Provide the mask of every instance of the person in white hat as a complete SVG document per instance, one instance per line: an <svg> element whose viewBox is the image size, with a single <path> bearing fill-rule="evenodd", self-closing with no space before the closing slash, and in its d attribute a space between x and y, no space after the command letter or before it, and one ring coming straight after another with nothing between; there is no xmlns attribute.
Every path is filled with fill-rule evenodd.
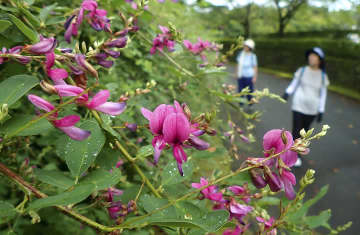
<svg viewBox="0 0 360 235"><path fill-rule="evenodd" d="M238 84L238 89L239 93L243 88L249 87L250 91L253 92L254 90L254 84L257 80L257 73L258 75L257 66L257 58L255 53L253 52L255 48L255 43L252 39L249 39L245 40L243 49L237 56L237 62L236 73ZM247 95L248 102L249 101L250 101L252 97L251 95Z"/></svg>
<svg viewBox="0 0 360 235"><path fill-rule="evenodd" d="M325 55L322 49L317 46L306 51L305 55L309 65L300 68L296 71L292 81L286 90L282 97L287 100L289 96L293 95L292 103L293 121L293 127L292 134L294 139L300 138L300 129L309 130L312 123L316 118L319 124L322 120L326 102L327 88L329 84L329 80L325 70ZM302 163L299 157L295 165L299 167Z"/></svg>

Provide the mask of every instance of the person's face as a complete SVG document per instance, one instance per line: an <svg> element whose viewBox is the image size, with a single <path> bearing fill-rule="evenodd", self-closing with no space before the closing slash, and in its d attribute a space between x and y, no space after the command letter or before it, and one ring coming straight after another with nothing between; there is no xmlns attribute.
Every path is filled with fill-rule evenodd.
<svg viewBox="0 0 360 235"><path fill-rule="evenodd" d="M251 50L248 46L244 46L244 49L246 52L250 52Z"/></svg>
<svg viewBox="0 0 360 235"><path fill-rule="evenodd" d="M311 67L319 67L320 65L320 60L319 56L314 53L310 53L310 55L308 57L308 62Z"/></svg>

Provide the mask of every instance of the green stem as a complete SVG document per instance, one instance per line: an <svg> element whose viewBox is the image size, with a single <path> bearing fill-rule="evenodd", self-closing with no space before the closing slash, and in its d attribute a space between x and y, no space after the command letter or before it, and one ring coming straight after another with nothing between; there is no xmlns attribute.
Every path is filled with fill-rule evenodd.
<svg viewBox="0 0 360 235"><path fill-rule="evenodd" d="M130 155L127 151L121 144L120 142L116 140L115 143L116 145L124 155L128 161L132 163L133 166L137 172L146 184L156 197L161 198L163 198L162 197L142 171L138 165L136 163L134 158L130 156Z"/></svg>
<svg viewBox="0 0 360 235"><path fill-rule="evenodd" d="M151 183L149 179L148 179L140 168L136 163L135 160L122 145L118 140L115 140L115 143L119 150L123 153L125 157L133 166L137 172L149 188L154 194L156 197L161 198L162 198L161 196L155 188ZM101 126L103 122L101 118L95 110L91 110L94 116L99 123Z"/></svg>

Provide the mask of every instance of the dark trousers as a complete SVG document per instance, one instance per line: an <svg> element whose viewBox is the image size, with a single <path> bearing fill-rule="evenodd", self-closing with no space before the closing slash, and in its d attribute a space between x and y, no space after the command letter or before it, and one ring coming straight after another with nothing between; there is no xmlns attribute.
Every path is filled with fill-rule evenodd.
<svg viewBox="0 0 360 235"><path fill-rule="evenodd" d="M238 82L238 92L239 92L243 89L247 87L249 87L250 91L253 92L254 92L254 86L252 80L254 78L250 77L242 77L237 80ZM250 101L252 97L252 95L248 95L246 96L248 101Z"/></svg>
<svg viewBox="0 0 360 235"><path fill-rule="evenodd" d="M316 116L317 115L308 115L295 111L293 111L293 128L292 133L294 140L298 138L300 138L300 130L304 128L306 132L307 131L311 128L310 127L311 123L313 122Z"/></svg>

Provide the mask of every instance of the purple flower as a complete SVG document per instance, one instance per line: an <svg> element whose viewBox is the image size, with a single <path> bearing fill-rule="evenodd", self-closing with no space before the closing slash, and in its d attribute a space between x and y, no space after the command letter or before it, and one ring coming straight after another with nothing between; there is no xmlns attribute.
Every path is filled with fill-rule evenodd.
<svg viewBox="0 0 360 235"><path fill-rule="evenodd" d="M159 25L159 27L162 32L162 34L157 35L153 40L153 45L151 49L150 50L150 54L155 54L157 50L162 51L164 47L167 47L168 51L172 51L174 50L175 42L171 40L171 36L170 31L167 27Z"/></svg>
<svg viewBox="0 0 360 235"><path fill-rule="evenodd" d="M125 110L126 106L126 102L106 102L110 96L110 92L107 90L100 90L90 101L87 94L85 94L76 99L76 102L81 105L85 106L90 109L96 110L110 115L119 115ZM55 88L60 97L73 96L77 96L84 91L82 88L74 86L66 85L56 85Z"/></svg>
<svg viewBox="0 0 360 235"><path fill-rule="evenodd" d="M285 131L278 129L274 129L269 131L264 135L263 140L263 146L265 151L265 157L271 156L270 155L270 151L272 154L276 154L282 152L283 150L287 150L286 152L280 155L280 157L285 164L289 167L292 167L295 163L297 159L297 153L293 151L290 150L290 149L294 142L291 133L287 131ZM283 138L285 138L287 143L285 145Z"/></svg>
<svg viewBox="0 0 360 235"><path fill-rule="evenodd" d="M182 163L187 161L187 156L183 149L183 142L189 138L190 134L190 124L186 116L182 113L173 113L168 115L164 121L163 127L164 141L173 147L173 155L177 163L180 174L183 175Z"/></svg>
<svg viewBox="0 0 360 235"><path fill-rule="evenodd" d="M111 48L113 47L120 48L124 48L126 46L127 42L127 40L128 40L126 36L122 37L116 39L109 42L104 43L104 46Z"/></svg>
<svg viewBox="0 0 360 235"><path fill-rule="evenodd" d="M98 9L98 5L96 1L92 0L84 0L82 3L77 16L73 15L69 17L66 21L64 25L65 31L65 35L64 35L66 42L70 43L72 36L77 36L79 27L80 27L82 22L85 17L91 26L93 28L98 31L104 30L110 32L110 20L106 17L107 13L106 10ZM86 10L89 13L85 16L84 16Z"/></svg>
<svg viewBox="0 0 360 235"><path fill-rule="evenodd" d="M296 178L292 173L288 171L283 169L281 173L280 174L280 178L284 187L286 197L290 200L291 200L295 199L296 195L294 191L294 190L293 186L296 185Z"/></svg>
<svg viewBox="0 0 360 235"><path fill-rule="evenodd" d="M56 39L52 37L51 38L47 38L41 37L40 42L37 43L33 45L28 45L24 47L24 49L34 54L45 54L51 52L52 52L56 45Z"/></svg>
<svg viewBox="0 0 360 235"><path fill-rule="evenodd" d="M232 198L231 198L229 207L230 217L229 219L231 220L233 218L237 219L240 223L243 223L242 219L250 212L254 209L250 206L249 206L242 204L238 203Z"/></svg>
<svg viewBox="0 0 360 235"><path fill-rule="evenodd" d="M68 74L66 70L61 68L58 68L52 69L55 63L55 54L53 51L46 54L46 60L45 64L46 70L47 75L54 81L55 85L62 85L66 84L64 81L64 79L68 77Z"/></svg>
<svg viewBox="0 0 360 235"><path fill-rule="evenodd" d="M89 137L90 133L90 131L83 130L79 128L74 126L80 119L80 117L79 116L73 115L66 116L60 119L57 119L58 115L58 113L56 112L46 117L47 118L51 124L57 128L62 131L66 134L71 138L75 140L83 140ZM55 109L55 108L52 104L45 100L35 95L30 94L28 97L29 101L34 104L37 108L46 112L49 112Z"/></svg>
<svg viewBox="0 0 360 235"><path fill-rule="evenodd" d="M242 234L247 230L248 226L248 225L243 228L243 229L238 225L237 225L234 230L230 229L226 229L223 233L223 235L240 235Z"/></svg>
<svg viewBox="0 0 360 235"><path fill-rule="evenodd" d="M259 222L264 224L264 227L265 231L269 230L269 228L271 228L274 224L275 220L272 216L269 220L265 220L264 218L260 217L256 217L256 220ZM268 232L267 235L276 235L277 233L277 229L275 228Z"/></svg>
<svg viewBox="0 0 360 235"><path fill-rule="evenodd" d="M218 192L217 187L213 185L201 190L201 192L205 199L206 198L213 201L218 202L222 202L223 200L223 196L221 192ZM192 183L192 187L198 189L208 185L209 184L207 180L205 178L201 177L200 179L200 183Z"/></svg>
<svg viewBox="0 0 360 235"><path fill-rule="evenodd" d="M4 47L1 51L0 54L11 54L16 55L18 56L14 57L15 60L22 64L26 64L30 62L31 61L31 57L27 56L23 56L19 55L21 51L23 48L23 46L16 46L8 50ZM0 57L0 64L9 60L7 57Z"/></svg>

